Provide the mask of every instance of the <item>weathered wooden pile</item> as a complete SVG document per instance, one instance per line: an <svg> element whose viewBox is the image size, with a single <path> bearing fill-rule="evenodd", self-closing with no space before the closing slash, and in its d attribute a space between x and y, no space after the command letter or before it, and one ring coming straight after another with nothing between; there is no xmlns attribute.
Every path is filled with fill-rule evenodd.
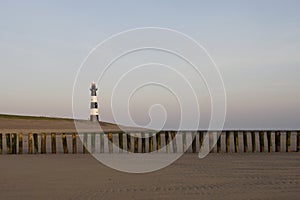
<svg viewBox="0 0 300 200"><path fill-rule="evenodd" d="M210 151L219 153L224 152L254 152L300 152L300 131L296 130L290 130L286 131L282 130L229 130L227 131L161 131L157 133L151 132L132 132L128 133L120 132L96 133L0 133L0 154L43 154L50 153L54 154L59 153L94 153L120 153L125 152L138 153L157 152L166 153L189 152L196 153L200 151L204 148L204 138L208 135L209 147ZM176 138L180 138L180 141L176 141ZM189 146L188 140L191 141Z"/></svg>

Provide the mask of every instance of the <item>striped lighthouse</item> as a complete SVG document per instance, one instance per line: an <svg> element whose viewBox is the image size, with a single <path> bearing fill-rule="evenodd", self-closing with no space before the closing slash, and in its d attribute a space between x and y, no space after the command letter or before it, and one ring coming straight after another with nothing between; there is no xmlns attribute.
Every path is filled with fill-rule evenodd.
<svg viewBox="0 0 300 200"><path fill-rule="evenodd" d="M93 82L91 85L90 92L91 90L91 97L90 114L90 121L97 122L95 121L99 121L99 114L98 107L97 92L98 88L96 87L96 83Z"/></svg>

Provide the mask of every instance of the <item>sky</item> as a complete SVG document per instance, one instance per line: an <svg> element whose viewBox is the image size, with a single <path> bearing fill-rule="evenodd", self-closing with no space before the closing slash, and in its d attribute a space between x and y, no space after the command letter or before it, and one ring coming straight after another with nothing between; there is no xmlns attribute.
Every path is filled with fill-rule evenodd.
<svg viewBox="0 0 300 200"><path fill-rule="evenodd" d="M178 1L174 0L158 1L18 1L9 1L1 0L0 8L0 113L44 116L73 117L72 102L72 94L77 73L83 61L96 45L113 35L126 30L142 27L161 27L175 30L184 33L203 45L219 68L226 90L226 115L224 127L245 129L260 128L300 129L300 80L300 50L300 2L296 0L236 1ZM178 127L180 108L175 96L160 87L150 87L135 93L135 99L129 105L133 118L139 126L149 123L149 109L151 105L162 104L169 113L166 128ZM143 51L143 54L135 54L139 59L128 57L116 64L110 73L114 76L124 74L122 66L130 67L130 62L137 64L148 63L164 56L164 61L169 61L167 54ZM136 77L142 79L160 78L175 83L174 87L183 90L183 94L188 97L188 92L184 93L186 86L177 82L172 73L153 65L150 72L142 71L122 85L129 86ZM115 83L109 78L99 84L99 95L100 117L102 121L114 121L107 95ZM89 84L83 84L81 88L86 88L86 92L78 90L75 102L80 100L75 116L86 120L89 116ZM210 117L208 91L197 92L197 100L204 102L201 116L205 125ZM184 71L186 66L179 60L172 58L168 64ZM126 99L129 91L121 88L116 94L116 99ZM117 115L122 117L123 104L118 100L114 106L121 112ZM160 107L154 107L159 109L153 113L153 117L165 115ZM197 114L191 104L187 110L191 112L190 121ZM199 81L196 91L201 91L204 82ZM180 47L184 44L175 42L171 45ZM193 81L191 73L186 79ZM120 121L126 123L126 115ZM94 81L86 78L87 83Z"/></svg>

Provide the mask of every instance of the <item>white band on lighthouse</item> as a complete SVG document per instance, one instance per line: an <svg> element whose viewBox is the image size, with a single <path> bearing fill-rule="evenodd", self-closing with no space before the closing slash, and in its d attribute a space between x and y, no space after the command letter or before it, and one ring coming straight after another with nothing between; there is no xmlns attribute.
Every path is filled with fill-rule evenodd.
<svg viewBox="0 0 300 200"><path fill-rule="evenodd" d="M98 109L96 108L92 108L94 109L90 109L90 114L93 115L98 115L99 113Z"/></svg>
<svg viewBox="0 0 300 200"><path fill-rule="evenodd" d="M91 96L91 102L97 102L97 96Z"/></svg>

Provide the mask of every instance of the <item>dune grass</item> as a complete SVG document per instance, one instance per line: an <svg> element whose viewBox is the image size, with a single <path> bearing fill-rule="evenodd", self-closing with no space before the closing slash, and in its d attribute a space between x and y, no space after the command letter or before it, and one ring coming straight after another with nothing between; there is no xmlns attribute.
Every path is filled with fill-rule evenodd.
<svg viewBox="0 0 300 200"><path fill-rule="evenodd" d="M2 114L0 114L0 119L16 119L33 120L60 120L73 121L73 119L69 118L64 118L54 117L38 116L32 116L18 115Z"/></svg>
<svg viewBox="0 0 300 200"><path fill-rule="evenodd" d="M73 121L75 120L71 118L63 118L55 117L37 116L32 116L18 115L4 114L0 114L0 119L5 119L18 120L47 120L60 121L64 120L65 121ZM116 124L109 122L103 121L99 122L108 125L116 125ZM89 122L89 120L79 119L75 119L77 121L85 122Z"/></svg>

